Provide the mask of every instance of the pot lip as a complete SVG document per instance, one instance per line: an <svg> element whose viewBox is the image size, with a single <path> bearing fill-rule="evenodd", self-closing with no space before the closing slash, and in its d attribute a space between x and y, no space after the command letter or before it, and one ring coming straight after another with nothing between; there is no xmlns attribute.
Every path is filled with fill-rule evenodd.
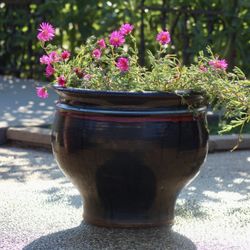
<svg viewBox="0 0 250 250"><path fill-rule="evenodd" d="M61 92L67 94L83 94L97 96L95 95L108 96L123 96L130 97L128 96L135 97L166 97L187 96L191 96L198 95L205 96L205 92L192 90L193 89L183 90L177 90L172 92L156 91L140 91L142 92L136 91L123 91L103 90L87 89L68 87L62 87L58 85L53 85L52 88L56 91Z"/></svg>

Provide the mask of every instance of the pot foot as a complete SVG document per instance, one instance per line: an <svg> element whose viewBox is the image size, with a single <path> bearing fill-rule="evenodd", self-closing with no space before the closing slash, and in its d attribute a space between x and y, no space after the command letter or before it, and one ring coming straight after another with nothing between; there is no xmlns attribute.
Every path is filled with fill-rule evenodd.
<svg viewBox="0 0 250 250"><path fill-rule="evenodd" d="M99 227L111 228L136 229L150 228L157 227L166 227L170 228L173 226L174 222L174 220L167 220L147 222L134 222L116 221L101 219L97 219L87 218L85 217L83 218L86 223L92 225Z"/></svg>

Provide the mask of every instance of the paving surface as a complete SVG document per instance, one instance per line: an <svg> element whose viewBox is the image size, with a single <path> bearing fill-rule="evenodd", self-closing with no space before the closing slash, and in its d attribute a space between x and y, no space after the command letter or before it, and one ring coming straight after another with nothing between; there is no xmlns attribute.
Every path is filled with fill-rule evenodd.
<svg viewBox="0 0 250 250"><path fill-rule="evenodd" d="M88 225L82 221L82 202L77 190L72 185L62 174L58 168L51 153L22 148L4 146L0 148L0 249L16 250L21 249L29 250L46 249L56 250L61 249L69 250L78 249L90 250L109 249L153 250L162 249L181 250L190 249L213 250L222 249L249 250L250 240L250 151L244 151L209 154L207 161L200 174L189 186L185 188L179 197L176 208L176 222L172 230L165 228L156 228L140 230L104 229Z"/></svg>
<svg viewBox="0 0 250 250"><path fill-rule="evenodd" d="M1 105L0 114L0 127L7 126L38 126L46 124L51 124L55 107L54 103L57 98L57 96L52 89L49 92L49 98L45 99L41 99L36 96L36 86L39 86L39 83L32 80L24 80L8 76L0 76L0 101Z"/></svg>

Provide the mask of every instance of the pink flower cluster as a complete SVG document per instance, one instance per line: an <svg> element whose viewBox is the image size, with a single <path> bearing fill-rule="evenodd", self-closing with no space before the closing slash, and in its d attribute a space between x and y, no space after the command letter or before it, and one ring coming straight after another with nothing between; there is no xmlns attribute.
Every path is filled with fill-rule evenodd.
<svg viewBox="0 0 250 250"><path fill-rule="evenodd" d="M226 70L228 66L228 64L225 59L219 60L220 59L216 59L211 61L210 60L209 64L213 69L218 70Z"/></svg>
<svg viewBox="0 0 250 250"><path fill-rule="evenodd" d="M43 64L47 65L46 68L45 73L46 77L49 77L55 74L55 67L54 69L53 64L61 61L67 61L70 57L70 52L66 50L64 50L60 55L55 51L53 51L47 55L43 55L40 59L40 63Z"/></svg>
<svg viewBox="0 0 250 250"><path fill-rule="evenodd" d="M44 87L37 87L36 90L37 96L41 98L46 99L48 97L48 93L46 88Z"/></svg>
<svg viewBox="0 0 250 250"><path fill-rule="evenodd" d="M71 54L69 51L65 50L60 53L53 51L44 55L40 59L40 63L46 65L45 76L49 77L57 73L56 81L60 87L66 87L67 81L67 76L63 75L59 75L55 68L55 63L61 63L65 62L70 59ZM116 48L123 45L126 40L126 36L130 34L133 30L134 26L128 23L124 23L119 29L112 32L109 36L109 44ZM55 35L55 29L51 24L43 22L39 27L37 37L42 43L52 40ZM220 59L216 58L208 62L208 65L203 65L203 64L199 66L200 71L204 73L208 72L209 68L213 70L227 70L228 64L225 59ZM107 47L106 40L103 38L96 42L96 48L94 48L91 55L97 61L101 59L102 55ZM114 58L116 67L122 73L129 71L130 67L130 62L127 55ZM156 39L161 45L168 45L171 41L171 37L170 33L166 30L162 30L157 34ZM79 79L83 79L86 81L91 81L92 75L85 72L85 70L77 67L73 69L73 71ZM37 87L36 90L38 96L42 98L47 98L48 96L47 87ZM111 50L107 50L108 52Z"/></svg>
<svg viewBox="0 0 250 250"><path fill-rule="evenodd" d="M40 63L43 64L47 65L51 64L56 63L62 60L65 61L69 59L70 57L70 52L66 50L64 50L61 54L60 56L56 51L53 51L47 55L43 55L40 59Z"/></svg>
<svg viewBox="0 0 250 250"><path fill-rule="evenodd" d="M92 56L96 59L100 59L102 54L101 50L100 49L96 49L92 52Z"/></svg>
<svg viewBox="0 0 250 250"><path fill-rule="evenodd" d="M118 31L113 31L109 36L109 42L112 46L117 47L118 47L124 44L125 42L125 36L131 33L134 27L133 26L133 25L126 23L127 24L123 24ZM92 57L98 60L100 59L102 55L102 51L101 50L106 48L107 46L104 39L103 38L97 41L97 46L98 44L99 48L94 49L92 53Z"/></svg>
<svg viewBox="0 0 250 250"><path fill-rule="evenodd" d="M167 31L162 31L158 33L156 39L160 44L165 45L171 42L171 37L169 32Z"/></svg>
<svg viewBox="0 0 250 250"><path fill-rule="evenodd" d="M102 51L101 50L106 48L106 44L104 39L101 39L97 41L97 46L98 44L99 48L94 49L92 53L93 58L97 59L98 60L100 59L102 55Z"/></svg>
<svg viewBox="0 0 250 250"><path fill-rule="evenodd" d="M53 64L63 61L67 61L70 57L71 55L69 51L65 50L59 55L57 51L53 51L47 54L48 55L43 55L40 59L40 63L46 65L46 68L45 73L46 77L49 77L55 74L56 72L55 68L54 68ZM51 24L44 22L39 26L38 32L39 31L37 38L42 42L46 42L52 40L55 35L55 30L54 28ZM48 97L48 93L46 88L44 87L38 87L37 90L37 95L42 98L46 98ZM59 86L65 87L67 81L65 77L66 76L60 75L62 76L57 77L57 82Z"/></svg>
<svg viewBox="0 0 250 250"><path fill-rule="evenodd" d="M60 57L56 51L54 51L48 54L49 55L44 55L40 58L40 62L41 64L45 64L47 65L55 63L60 61Z"/></svg>
<svg viewBox="0 0 250 250"><path fill-rule="evenodd" d="M125 36L129 34L133 31L134 27L133 25L126 23L127 24L123 24L118 31L113 31L110 35L109 41L112 46L117 47L118 47L124 44L125 42Z"/></svg>
<svg viewBox="0 0 250 250"><path fill-rule="evenodd" d="M104 39L101 39L97 41L97 43L101 49L102 49L106 48L106 44Z"/></svg>
<svg viewBox="0 0 250 250"><path fill-rule="evenodd" d="M119 30L121 34L126 36L127 35L131 33L133 31L134 27L133 25L126 23L122 25Z"/></svg>
<svg viewBox="0 0 250 250"><path fill-rule="evenodd" d="M46 67L45 73L46 77L48 77L52 76L55 72L55 71L54 67L50 64L49 63Z"/></svg>
<svg viewBox="0 0 250 250"><path fill-rule="evenodd" d="M61 53L61 59L65 61L69 59L71 55L69 51L65 50Z"/></svg>
<svg viewBox="0 0 250 250"><path fill-rule="evenodd" d="M110 38L109 41L112 46L117 47L118 47L124 44L125 42L125 38L123 34L119 31L114 31L110 34Z"/></svg>
<svg viewBox="0 0 250 250"><path fill-rule="evenodd" d="M128 58L123 57L119 57L121 58L118 58L116 65L117 68L120 69L121 72L125 72L129 70L129 62Z"/></svg>
<svg viewBox="0 0 250 250"><path fill-rule="evenodd" d="M118 47L124 44L125 42L125 37L133 31L134 27L133 25L126 23L122 25L119 30L113 31L109 36L109 43L114 47ZM98 60L101 58L102 54L102 49L105 49L107 46L105 41L103 38L99 40L98 39L97 44L99 48L94 49L92 52L92 57ZM116 66L121 72L125 72L129 70L129 59L125 57L121 57L117 59Z"/></svg>
<svg viewBox="0 0 250 250"><path fill-rule="evenodd" d="M40 24L40 28L38 29L39 33L38 33L37 37L40 41L44 42L52 40L55 35L55 31L54 27L51 24L44 22Z"/></svg>
<svg viewBox="0 0 250 250"><path fill-rule="evenodd" d="M62 76L57 77L57 82L59 86L64 87L65 87L67 81L64 75L60 75Z"/></svg>
<svg viewBox="0 0 250 250"><path fill-rule="evenodd" d="M220 60L217 58L208 62L209 66L214 70L226 70L228 66L228 64L226 60L224 59ZM204 65L200 65L199 67L200 71L204 73L207 72L208 72L208 67L207 67Z"/></svg>

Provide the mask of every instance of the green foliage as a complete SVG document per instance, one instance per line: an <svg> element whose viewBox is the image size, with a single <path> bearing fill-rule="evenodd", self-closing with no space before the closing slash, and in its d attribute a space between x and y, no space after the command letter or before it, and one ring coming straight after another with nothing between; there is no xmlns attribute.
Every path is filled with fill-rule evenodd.
<svg viewBox="0 0 250 250"><path fill-rule="evenodd" d="M249 11L250 5L249 0L216 0L212 1L200 0L191 1L187 0L172 0L168 1L156 0L145 0L144 16L144 38L140 35L142 12L140 8L141 1L131 0L112 0L106 1L90 0L52 0L30 1L20 0L13 4L7 2L0 4L0 73L13 74L20 77L31 77L45 80L44 76L37 64L38 56L41 52L36 41L37 26L44 20L62 28L57 35L57 42L72 51L91 35L99 36L106 35L119 24L126 22L133 23L137 29L136 38L141 37L140 46L140 58L147 56L142 45L155 52L154 40L155 35L160 28L168 28L173 38L171 53L177 54L184 64L188 65L197 60L196 55L208 45L229 61L231 69L237 64L250 76L250 16Z"/></svg>

